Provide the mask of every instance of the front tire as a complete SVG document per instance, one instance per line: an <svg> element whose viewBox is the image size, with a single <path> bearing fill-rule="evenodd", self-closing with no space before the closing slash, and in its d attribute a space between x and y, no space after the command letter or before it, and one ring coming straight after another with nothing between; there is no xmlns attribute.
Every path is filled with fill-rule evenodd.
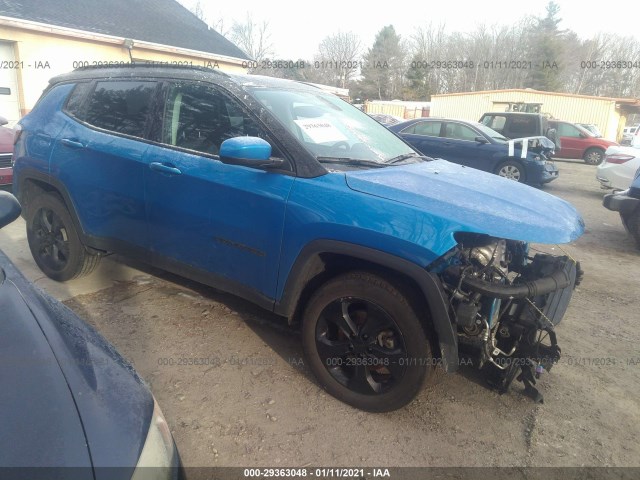
<svg viewBox="0 0 640 480"><path fill-rule="evenodd" d="M378 276L367 272L352 272L332 279L319 288L311 298L304 312L302 333L304 349L311 369L324 389L340 400L359 409L374 412L385 412L395 410L408 404L434 374L435 363L424 327L405 294L390 283Z"/></svg>
<svg viewBox="0 0 640 480"><path fill-rule="evenodd" d="M599 165L602 161L604 157L604 151L601 149L592 147L586 150L583 158L584 162L590 165Z"/></svg>
<svg viewBox="0 0 640 480"><path fill-rule="evenodd" d="M512 161L506 161L499 166L496 172L499 176L522 183L526 182L526 175L523 167L520 163Z"/></svg>
<svg viewBox="0 0 640 480"><path fill-rule="evenodd" d="M89 274L96 268L101 257L88 252L82 243L72 221L71 215L59 196L53 193L43 193L34 198L28 206L26 218L28 243L35 262L45 275L57 281L62 282Z"/></svg>

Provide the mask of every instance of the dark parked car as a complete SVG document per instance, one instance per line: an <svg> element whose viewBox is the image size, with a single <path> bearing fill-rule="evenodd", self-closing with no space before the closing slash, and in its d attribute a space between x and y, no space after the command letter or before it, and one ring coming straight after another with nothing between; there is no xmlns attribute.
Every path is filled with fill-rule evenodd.
<svg viewBox="0 0 640 480"><path fill-rule="evenodd" d="M610 210L619 212L623 224L625 228L634 238L639 249L640 249L640 169L638 169L634 179L629 189L624 191L605 195L603 201L603 205Z"/></svg>
<svg viewBox="0 0 640 480"><path fill-rule="evenodd" d="M527 151L523 155L521 142L515 142L510 146L508 141L504 136L480 123L476 122L438 118L422 118L407 121L388 127L420 152L430 157L441 158L459 164L490 172L520 182L535 185L549 182L557 178L559 169L547 158L548 152L555 147L551 142L547 142L547 148L531 146L534 141L527 141ZM545 139L539 139L535 142L545 142Z"/></svg>
<svg viewBox="0 0 640 480"><path fill-rule="evenodd" d="M561 144L561 149L555 152L555 157L562 158L580 158L590 165L597 165L602 162L606 149L610 146L617 146L617 143L596 136L591 132L579 125L569 122L558 120L549 120L549 127L555 129L560 140Z"/></svg>
<svg viewBox="0 0 640 480"><path fill-rule="evenodd" d="M63 305L38 289L25 279L0 250L0 377L4 385L0 392L0 415L2 419L0 434L0 469L7 467L33 467L33 471L3 470L3 475L13 478L14 474L20 478L127 479L175 479L179 472L179 458L168 426L150 391L133 369L102 336ZM20 205L9 192L0 191L0 229L20 215ZM56 237L49 248L65 250L63 237ZM52 229L57 229L51 218L43 215L43 221Z"/></svg>
<svg viewBox="0 0 640 480"><path fill-rule="evenodd" d="M302 325L302 340L310 368L327 391L349 404L371 411L393 411L412 400L440 363L448 373L456 370L464 350L494 374L494 384L503 391L518 376L532 392L536 366L550 367L560 354L552 327L563 318L577 278L578 266L568 256L530 255L527 242L566 243L580 237L585 226L573 206L556 197L503 178L443 161L425 158L381 124L348 103L313 86L281 79L227 74L212 69L135 65L112 68L85 68L52 79L35 108L19 122L22 129L15 145L15 192L24 204L29 246L38 265L49 277L63 281L91 272L105 253L119 252L241 296ZM551 342L540 343L548 332Z"/></svg>
<svg viewBox="0 0 640 480"><path fill-rule="evenodd" d="M512 139L528 137L545 136L555 143L556 147L556 151L560 150L561 144L556 131L548 124L548 119L545 115L537 113L517 112L491 112L481 115L480 123L496 131L507 138Z"/></svg>
<svg viewBox="0 0 640 480"><path fill-rule="evenodd" d="M0 116L0 188L6 186L11 185L13 180L12 158L14 134L13 130L4 126L8 123L6 119Z"/></svg>

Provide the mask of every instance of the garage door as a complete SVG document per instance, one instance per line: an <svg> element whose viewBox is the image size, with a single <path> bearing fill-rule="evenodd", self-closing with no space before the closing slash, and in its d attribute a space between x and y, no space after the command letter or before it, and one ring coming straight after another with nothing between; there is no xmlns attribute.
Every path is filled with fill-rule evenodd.
<svg viewBox="0 0 640 480"><path fill-rule="evenodd" d="M20 117L17 70L15 68L15 53L13 43L0 41L0 116L4 116L12 124L21 118Z"/></svg>

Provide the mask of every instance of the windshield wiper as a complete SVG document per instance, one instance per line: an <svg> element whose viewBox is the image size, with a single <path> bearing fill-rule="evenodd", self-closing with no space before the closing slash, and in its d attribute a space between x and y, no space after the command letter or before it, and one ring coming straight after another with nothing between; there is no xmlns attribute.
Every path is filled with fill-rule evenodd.
<svg viewBox="0 0 640 480"><path fill-rule="evenodd" d="M390 159L390 160L386 161L385 164L390 165L399 163L407 159L412 158L420 158L420 155L417 154L412 152L412 153L403 154Z"/></svg>
<svg viewBox="0 0 640 480"><path fill-rule="evenodd" d="M347 157L334 157L320 156L316 159L322 163L327 163L340 164L350 166L366 166L376 168L381 168L386 167L386 164L382 164L374 161L358 159L355 159Z"/></svg>

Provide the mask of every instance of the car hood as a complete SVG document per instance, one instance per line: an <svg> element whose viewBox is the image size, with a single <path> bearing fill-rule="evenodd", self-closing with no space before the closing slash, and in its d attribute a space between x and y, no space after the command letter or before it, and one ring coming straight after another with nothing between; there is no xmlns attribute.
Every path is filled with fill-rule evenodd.
<svg viewBox="0 0 640 480"><path fill-rule="evenodd" d="M495 175L441 160L429 162L346 173L346 183L353 190L410 205L447 222L452 234L456 231L467 231L486 234L494 237L540 243L567 243L579 237L584 232L584 223L580 215L572 205L561 199L531 187Z"/></svg>

